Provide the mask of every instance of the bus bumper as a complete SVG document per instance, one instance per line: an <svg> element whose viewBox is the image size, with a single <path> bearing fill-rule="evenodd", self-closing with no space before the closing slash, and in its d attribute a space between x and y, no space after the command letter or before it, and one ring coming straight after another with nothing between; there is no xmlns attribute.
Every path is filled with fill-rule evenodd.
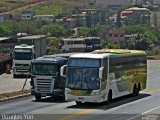
<svg viewBox="0 0 160 120"><path fill-rule="evenodd" d="M102 95L86 96L77 96L70 94L65 94L65 100L68 101L75 101L84 103L87 102L98 103L100 103L106 100L105 99Z"/></svg>

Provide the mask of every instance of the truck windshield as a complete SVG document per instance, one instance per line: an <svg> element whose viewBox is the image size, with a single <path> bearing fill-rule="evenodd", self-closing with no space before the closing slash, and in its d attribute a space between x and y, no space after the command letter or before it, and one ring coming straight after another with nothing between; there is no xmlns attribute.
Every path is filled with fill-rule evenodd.
<svg viewBox="0 0 160 120"><path fill-rule="evenodd" d="M36 63L34 64L32 64L32 74L37 75L55 75L57 72L57 66L54 64L48 64L42 63L44 64L40 63L42 64Z"/></svg>
<svg viewBox="0 0 160 120"><path fill-rule="evenodd" d="M29 60L33 59L33 56L32 49L15 49L14 54L14 59L17 60Z"/></svg>
<svg viewBox="0 0 160 120"><path fill-rule="evenodd" d="M68 63L68 67L67 80L66 87L74 89L87 89L92 90L99 89L100 87L99 71L100 65L100 60L98 59L70 59Z"/></svg>

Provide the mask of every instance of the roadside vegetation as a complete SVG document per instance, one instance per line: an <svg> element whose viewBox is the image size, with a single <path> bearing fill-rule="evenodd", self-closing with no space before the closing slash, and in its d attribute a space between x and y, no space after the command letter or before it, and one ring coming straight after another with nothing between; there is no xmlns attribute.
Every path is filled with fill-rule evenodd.
<svg viewBox="0 0 160 120"><path fill-rule="evenodd" d="M111 22L106 21L106 19L108 15L105 11L101 11L97 13L92 15L88 15L85 17L86 21L85 25L83 24L81 19L77 18L76 25L79 29L78 36L98 36L102 39L101 43L103 47L120 49L120 47L112 42L108 40L106 40L104 36L103 31L106 27L107 29L118 28L124 30L126 34L132 34L135 36L133 37L127 41L127 49L133 49L142 50L146 51L148 55L155 55L160 54L160 29L156 27L152 27L147 20L145 20L140 23L139 24L137 16L132 16L133 21L131 23L133 24L127 24L125 25L120 22L121 21L119 17L118 18L117 23L113 24L109 23ZM74 31L72 27L67 25L63 22L57 21L50 22L42 21L32 21L34 20L27 21L23 21L19 20L17 21L13 21L5 23L0 23L0 35L1 37L6 36L14 36L18 33L38 34L42 34L52 36L57 38L73 36ZM37 16L38 15L53 15L59 20L63 18L63 17L70 16L73 11L73 10L78 9L84 8L86 3L82 0L55 0L53 1L51 0L45 3L41 3L35 6L29 6L25 9L34 10ZM58 49L58 47L53 44L53 41L57 42L57 40L53 39L51 44L48 49L50 50L49 54L55 53ZM2 4L6 3L11 4L13 2L6 0L2 0ZM15 0L13 1L20 2L25 2L25 0ZM15 14L20 15L21 11L23 10L15 12Z"/></svg>

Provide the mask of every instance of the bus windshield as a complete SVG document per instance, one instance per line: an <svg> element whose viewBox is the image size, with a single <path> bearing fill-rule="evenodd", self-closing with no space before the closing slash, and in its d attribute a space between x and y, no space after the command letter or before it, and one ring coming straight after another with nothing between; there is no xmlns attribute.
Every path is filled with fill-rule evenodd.
<svg viewBox="0 0 160 120"><path fill-rule="evenodd" d="M80 89L85 90L87 89L92 90L99 89L100 87L99 70L100 64L100 60L98 59L70 59L68 64L69 68L68 66L67 80L66 87L74 89Z"/></svg>
<svg viewBox="0 0 160 120"><path fill-rule="evenodd" d="M42 64L35 63L37 64L32 64L32 74L37 75L55 75L57 71L57 68L55 64L46 64L42 63L44 64L40 63Z"/></svg>
<svg viewBox="0 0 160 120"><path fill-rule="evenodd" d="M98 72L99 74L99 69L97 68L69 68L68 71L67 86L68 88L79 89L88 89L92 90L99 89L100 87L100 81L99 76Z"/></svg>

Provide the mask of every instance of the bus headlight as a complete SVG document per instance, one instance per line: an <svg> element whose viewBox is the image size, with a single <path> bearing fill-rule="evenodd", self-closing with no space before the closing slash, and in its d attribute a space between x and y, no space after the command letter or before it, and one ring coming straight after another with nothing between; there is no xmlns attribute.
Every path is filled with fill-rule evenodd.
<svg viewBox="0 0 160 120"><path fill-rule="evenodd" d="M92 96L97 95L101 94L99 93L101 92L92 92L91 94Z"/></svg>
<svg viewBox="0 0 160 120"><path fill-rule="evenodd" d="M65 90L65 94L71 94L71 91L69 90Z"/></svg>

